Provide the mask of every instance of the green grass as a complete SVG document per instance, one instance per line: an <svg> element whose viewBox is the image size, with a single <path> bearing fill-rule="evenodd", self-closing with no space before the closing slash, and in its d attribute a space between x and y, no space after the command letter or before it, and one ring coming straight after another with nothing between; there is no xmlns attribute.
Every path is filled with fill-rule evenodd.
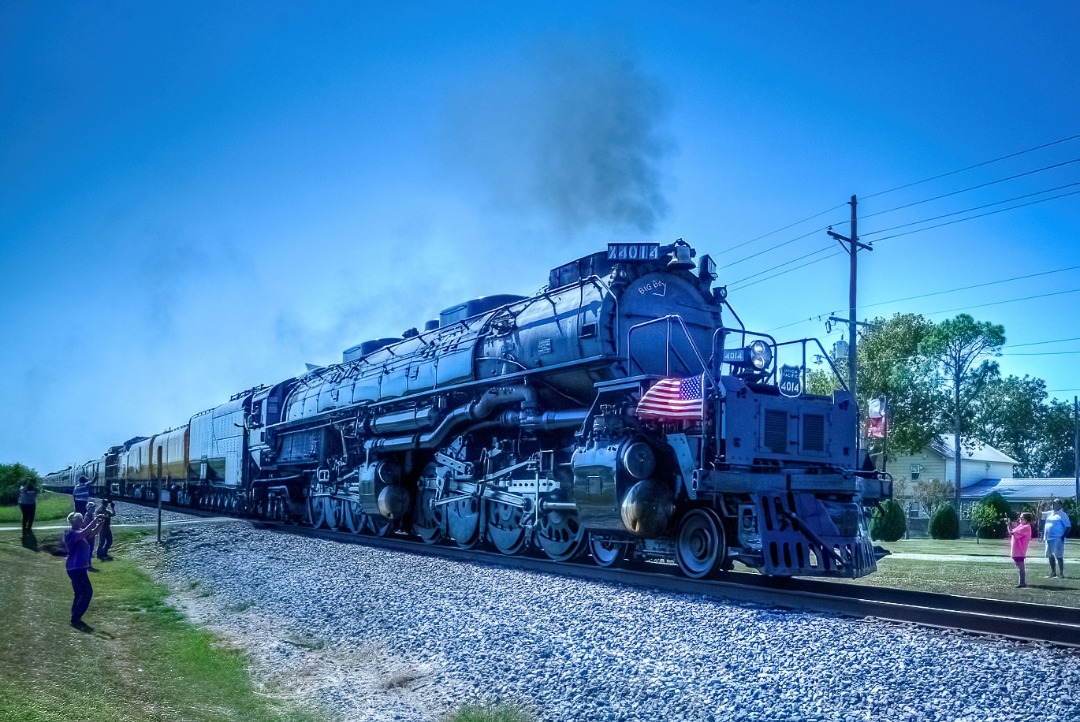
<svg viewBox="0 0 1080 722"><path fill-rule="evenodd" d="M147 577L136 564L121 557L124 544L131 542L133 532L117 534L117 560L99 565L102 572L90 575L96 592L85 620L94 630L86 634L68 626L72 593L62 557L51 554L61 548L57 532L39 534L36 551L15 532L0 533L0 566L4 571L0 594L0 618L5 620L0 649L0 720L15 722L83 720L94 721L193 720L304 721L321 719L317 713L298 709L268 693L258 694L247 672L245 654L186 622L179 612L166 603L166 589Z"/></svg>
<svg viewBox="0 0 1080 722"><path fill-rule="evenodd" d="M1067 578L1047 579L1049 568L1046 558L1042 556L1042 544L1037 540L1032 541L1026 562L1027 588L1017 589L1018 574L1009 554L1008 540L982 539L937 540L921 538L877 543L895 554L931 555L931 559L907 559L888 556L879 561L877 573L852 582L857 584L995 599L1080 608L1080 542L1071 539L1067 544L1065 557ZM961 556L969 559L953 560L946 557Z"/></svg>
<svg viewBox="0 0 1080 722"><path fill-rule="evenodd" d="M470 706L462 709L451 716L446 718L446 722L531 722L534 718L526 712L515 707L503 706L484 707L480 706Z"/></svg>
<svg viewBox="0 0 1080 722"><path fill-rule="evenodd" d="M75 509L70 495L43 491L38 495L35 516L35 523L53 521L66 518L67 514ZM0 524L21 524L22 518L21 509L16 505L11 506L0 506Z"/></svg>

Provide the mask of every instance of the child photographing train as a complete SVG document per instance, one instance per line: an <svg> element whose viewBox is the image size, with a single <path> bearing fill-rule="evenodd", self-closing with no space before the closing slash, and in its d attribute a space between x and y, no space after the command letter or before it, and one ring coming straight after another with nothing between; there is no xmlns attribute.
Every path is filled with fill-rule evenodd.
<svg viewBox="0 0 1080 722"><path fill-rule="evenodd" d="M1026 588L1025 567L1026 552L1032 536L1032 528L1033 516L1028 512L1023 512L1014 524L1008 517L1004 517L1011 541L1010 548L1010 553L1017 567L1019 575L1019 581L1017 588Z"/></svg>

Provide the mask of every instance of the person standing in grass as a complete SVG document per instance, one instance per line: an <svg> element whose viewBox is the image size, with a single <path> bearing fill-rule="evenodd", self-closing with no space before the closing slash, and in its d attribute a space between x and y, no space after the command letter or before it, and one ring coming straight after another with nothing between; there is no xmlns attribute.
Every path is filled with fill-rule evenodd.
<svg viewBox="0 0 1080 722"><path fill-rule="evenodd" d="M1017 588L1026 588L1025 567L1025 561L1027 548L1032 537L1032 528L1033 516L1028 512L1023 512L1014 525L1010 522L1009 518L1005 517L1007 528L1010 535L1010 553L1019 572L1019 581Z"/></svg>
<svg viewBox="0 0 1080 722"><path fill-rule="evenodd" d="M22 515L22 532L24 536L32 533L32 528L36 513L36 502L38 491L36 483L33 479L29 479L27 482L20 486L19 493L18 502Z"/></svg>
<svg viewBox="0 0 1080 722"><path fill-rule="evenodd" d="M1064 548L1065 538L1071 526L1071 521L1063 508L1063 503L1059 498L1052 501L1052 509L1043 520L1043 532L1046 549L1046 553L1050 566L1050 579L1059 576L1065 579L1064 568Z"/></svg>
<svg viewBox="0 0 1080 722"><path fill-rule="evenodd" d="M88 539L98 530L99 520L95 520L84 526L82 513L73 512L66 517L71 527L64 532L64 541L67 551L66 569L72 584L74 596L71 612L71 626L84 630L88 627L82 620L82 616L88 609L93 593L88 573L90 567L91 549Z"/></svg>

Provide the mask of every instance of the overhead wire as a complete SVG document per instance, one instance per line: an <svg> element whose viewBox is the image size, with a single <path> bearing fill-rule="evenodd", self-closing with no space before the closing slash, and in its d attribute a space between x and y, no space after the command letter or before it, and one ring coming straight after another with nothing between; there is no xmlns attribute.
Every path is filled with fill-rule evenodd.
<svg viewBox="0 0 1080 722"><path fill-rule="evenodd" d="M905 204L889 209L860 216L860 220L878 216L930 202L979 189L1053 169L1080 162L1080 157L1021 173L972 186L962 189Z"/></svg>
<svg viewBox="0 0 1080 722"><path fill-rule="evenodd" d="M936 315L992 306L1037 299L1070 294L1080 292L1080 288L1076 288L1068 290L1052 292L1044 294L1039 294L1025 297L996 301L974 305L924 313L924 315Z"/></svg>
<svg viewBox="0 0 1080 722"><path fill-rule="evenodd" d="M876 197L954 175L1022 155L1070 141L1080 139L1080 134L1075 134L1070 136L1030 148L1005 155L969 166L898 186L890 189L862 196L864 200Z"/></svg>
<svg viewBox="0 0 1080 722"><path fill-rule="evenodd" d="M1020 280L1026 280L1032 278L1080 269L1080 265L1018 276L949 289L922 294L870 304L863 304L861 308L867 308L925 298L984 287Z"/></svg>
<svg viewBox="0 0 1080 722"><path fill-rule="evenodd" d="M826 246L794 259L763 270L759 272L731 282L732 285L736 285L748 280L752 279L769 272L811 257L832 249L832 246Z"/></svg>
<svg viewBox="0 0 1080 722"><path fill-rule="evenodd" d="M1080 190L1076 190L1050 197L1036 200L1010 207L996 210L917 229L875 239L874 242L879 242L947 226L1012 210L1042 203L1078 194Z"/></svg>
<svg viewBox="0 0 1080 722"><path fill-rule="evenodd" d="M869 199L961 173L1078 139L1080 134L1075 134L1063 138L951 171L863 196L862 199ZM1080 162L1080 158L1074 158L921 200L865 215L861 219L878 216L1058 168ZM980 210L1077 186L1077 182L932 217L862 234L863 238ZM825 247L731 283L734 290L741 290L815 264L841 254L841 251L762 278L757 277L824 252ZM1078 190L994 210L875 239L871 242L878 242L1042 203L1077 194ZM1049 271L915 296L899 300L910 300L1034 277L1076 269L1076 267ZM1076 289L933 312L937 314L1072 293L1080 290ZM729 251L737 249L844 207L842 204L733 247ZM823 227L732 262L727 267L746 261L831 228ZM776 327L772 331L814 320L812 317ZM842 221L832 225L840 226L849 221ZM874 306L897 301L870 304Z"/></svg>
<svg viewBox="0 0 1080 722"><path fill-rule="evenodd" d="M863 233L859 238L864 239L871 236L920 224L996 206L1015 201L1080 185L1080 181L1017 196L990 203L962 210L931 217L894 226Z"/></svg>
<svg viewBox="0 0 1080 722"><path fill-rule="evenodd" d="M771 276L738 286L729 290L741 290L789 273L795 271L802 269L833 257L845 252L837 250L832 254L787 270L775 274Z"/></svg>

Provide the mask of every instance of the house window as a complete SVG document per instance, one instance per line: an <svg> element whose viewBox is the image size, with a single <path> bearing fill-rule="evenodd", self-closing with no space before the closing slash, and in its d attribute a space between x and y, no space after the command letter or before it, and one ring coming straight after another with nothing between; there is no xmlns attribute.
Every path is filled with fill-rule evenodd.
<svg viewBox="0 0 1080 722"><path fill-rule="evenodd" d="M912 481L919 480L922 468L922 464L910 464L910 477Z"/></svg>

